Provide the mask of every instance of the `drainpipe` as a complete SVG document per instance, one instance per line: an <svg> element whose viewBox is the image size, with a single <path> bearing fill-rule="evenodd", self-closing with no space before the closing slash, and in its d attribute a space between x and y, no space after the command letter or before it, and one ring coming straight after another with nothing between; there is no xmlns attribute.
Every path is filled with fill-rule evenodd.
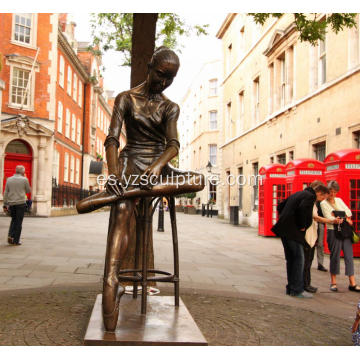
<svg viewBox="0 0 360 360"><path fill-rule="evenodd" d="M82 150L81 169L82 167L81 176L81 189L83 189L84 175L84 150L85 132L86 112L86 93L87 85L84 81L83 92L83 112L82 137Z"/></svg>

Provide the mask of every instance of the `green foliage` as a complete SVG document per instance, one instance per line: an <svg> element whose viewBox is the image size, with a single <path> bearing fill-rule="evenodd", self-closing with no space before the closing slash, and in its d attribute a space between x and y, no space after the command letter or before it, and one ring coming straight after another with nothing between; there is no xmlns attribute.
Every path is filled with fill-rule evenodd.
<svg viewBox="0 0 360 360"><path fill-rule="evenodd" d="M92 13L90 23L92 33L93 41L91 49L99 55L104 51L111 49L121 52L123 56L123 66L131 66L131 43L132 37L133 13ZM179 37L184 36L188 36L195 31L196 35L207 35L208 24L204 25L196 25L193 27L187 25L177 14L171 13L158 13L156 37L156 47L163 45L180 52L180 45L178 41Z"/></svg>
<svg viewBox="0 0 360 360"><path fill-rule="evenodd" d="M345 28L349 28L356 27L356 13L333 13L324 17L317 13L306 14L304 13L293 13L296 26L300 34L300 40L309 42L314 46L318 40L323 40L328 27L337 34L337 33ZM284 13L249 13L248 15L252 16L255 22L262 25L270 18L280 18Z"/></svg>
<svg viewBox="0 0 360 360"><path fill-rule="evenodd" d="M179 166L179 155L177 155L177 156L170 160L170 163L173 167L178 168Z"/></svg>

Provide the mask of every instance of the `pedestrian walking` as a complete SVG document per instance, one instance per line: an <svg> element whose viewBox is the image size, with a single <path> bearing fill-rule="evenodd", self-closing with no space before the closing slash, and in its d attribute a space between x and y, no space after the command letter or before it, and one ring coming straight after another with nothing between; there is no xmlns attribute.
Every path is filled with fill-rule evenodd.
<svg viewBox="0 0 360 360"><path fill-rule="evenodd" d="M5 212L10 212L11 217L11 221L8 234L8 243L15 245L21 245L20 239L24 214L26 207L26 194L31 192L31 190L28 179L25 176L25 167L19 164L16 168L15 173L12 177L8 178L5 186L4 199L4 203L3 207Z"/></svg>
<svg viewBox="0 0 360 360"><path fill-rule="evenodd" d="M328 190L324 185L319 185L314 188L308 187L305 190L297 192L291 195L285 200L278 205L279 219L272 229L275 234L280 237L283 245L286 263L287 277L286 294L300 298L313 298L312 294L304 290L304 256L305 230L311 226L313 219L313 208L316 200L320 201L325 199L325 195Z"/></svg>
<svg viewBox="0 0 360 360"><path fill-rule="evenodd" d="M353 291L360 292L360 287L356 283L354 275L353 250L351 236L348 236L342 239L338 239L335 234L334 225L329 224L327 227L327 240L330 253L330 274L331 278L330 289L332 291L338 291L336 280L336 275L340 273L340 254L343 249L345 265L345 275L349 277L349 285L348 290ZM321 202L322 211L325 217L332 220L335 219L335 215L334 211L343 212L345 213L344 219L341 220L346 222L352 226L353 224L351 219L352 213L348 206L344 203L342 199L336 196L340 189L339 185L335 180L329 182L328 186L330 193L327 199Z"/></svg>

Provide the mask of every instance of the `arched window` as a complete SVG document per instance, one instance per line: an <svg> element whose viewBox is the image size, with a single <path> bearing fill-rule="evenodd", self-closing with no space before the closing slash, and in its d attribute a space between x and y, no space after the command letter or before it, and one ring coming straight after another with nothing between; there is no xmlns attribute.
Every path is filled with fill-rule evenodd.
<svg viewBox="0 0 360 360"><path fill-rule="evenodd" d="M31 150L29 146L24 142L20 140L12 140L7 146L5 150L5 153L13 153L20 154L31 155Z"/></svg>

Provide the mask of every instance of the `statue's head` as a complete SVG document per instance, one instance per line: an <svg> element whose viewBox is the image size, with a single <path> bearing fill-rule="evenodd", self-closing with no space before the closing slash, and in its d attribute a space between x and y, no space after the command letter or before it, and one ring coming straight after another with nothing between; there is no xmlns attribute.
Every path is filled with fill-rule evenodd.
<svg viewBox="0 0 360 360"><path fill-rule="evenodd" d="M164 46L162 46L155 50L155 51L148 66L148 78L149 88L152 93L159 93L163 92L166 88L170 86L173 80L176 75L180 65L179 59L175 52L171 50Z"/></svg>

